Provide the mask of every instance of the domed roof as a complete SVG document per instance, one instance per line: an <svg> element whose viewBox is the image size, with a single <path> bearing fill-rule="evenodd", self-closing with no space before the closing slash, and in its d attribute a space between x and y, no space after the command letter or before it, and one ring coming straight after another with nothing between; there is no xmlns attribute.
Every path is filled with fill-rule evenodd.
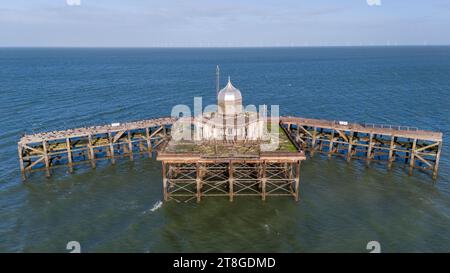
<svg viewBox="0 0 450 273"><path fill-rule="evenodd" d="M220 102L232 103L234 101L240 103L242 102L242 96L240 90L234 87L231 82L230 78L229 76L227 85L222 89L220 90L218 94L218 100L220 105Z"/></svg>

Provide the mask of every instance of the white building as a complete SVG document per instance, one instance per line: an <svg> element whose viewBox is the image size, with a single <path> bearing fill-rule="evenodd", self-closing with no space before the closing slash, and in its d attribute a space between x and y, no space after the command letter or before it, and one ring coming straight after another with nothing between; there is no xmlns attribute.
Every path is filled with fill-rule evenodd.
<svg viewBox="0 0 450 273"><path fill-rule="evenodd" d="M242 104L242 96L240 90L233 86L229 78L226 86L218 92L217 103L217 112L212 112L204 113L200 116L195 118L195 124L196 140L211 140L234 141L258 141L263 137L264 120L259 118L257 110L251 111L245 111Z"/></svg>

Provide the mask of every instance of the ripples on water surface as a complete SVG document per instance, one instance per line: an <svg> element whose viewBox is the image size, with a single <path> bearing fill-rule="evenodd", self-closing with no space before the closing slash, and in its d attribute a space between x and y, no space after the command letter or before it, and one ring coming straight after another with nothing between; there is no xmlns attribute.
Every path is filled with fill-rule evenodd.
<svg viewBox="0 0 450 273"><path fill-rule="evenodd" d="M450 121L450 47L369 47L363 48L198 49L0 49L0 251L52 251L65 252L66 242L74 240L80 241L83 251L183 252L188 251L274 251L278 252L331 251L366 252L367 241L379 240L383 251L450 251L450 185L449 139ZM22 133L142 119L169 115L174 104L193 104L193 96L203 96L204 105L215 102L215 64L221 64L223 85L227 75L231 75L234 84L242 91L245 104L280 104L281 113L306 117L415 126L444 132L444 148L442 153L439 178L435 186L428 175L416 171L410 178L403 167L397 166L390 173L383 165L373 164L368 170L362 162L354 161L349 164L340 159L313 158L302 165L301 186L301 200L298 204L289 198L270 198L265 202L252 198L240 197L231 203L226 199L205 199L200 203L157 205L162 197L161 190L160 163L145 158L131 162L124 159L114 166L102 162L95 171L86 166L78 168L75 174L68 175L64 168L55 170L55 174L48 179L42 174L34 174L25 185L20 182L16 143Z"/></svg>

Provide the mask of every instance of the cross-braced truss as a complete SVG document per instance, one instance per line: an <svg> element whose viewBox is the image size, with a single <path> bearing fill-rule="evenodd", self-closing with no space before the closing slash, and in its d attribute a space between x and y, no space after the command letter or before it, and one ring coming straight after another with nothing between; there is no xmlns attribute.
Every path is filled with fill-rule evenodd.
<svg viewBox="0 0 450 273"><path fill-rule="evenodd" d="M67 166L70 173L77 164L89 163L93 169L96 167L96 162L100 160L110 160L112 164L115 164L117 158L125 157L133 160L135 156L147 155L152 158L152 153L160 149L167 140L169 136L167 133L170 128L165 125L156 125L152 127L148 127L128 129L124 126L121 130L110 130L106 132L88 133L77 135L68 135L64 138L48 140L43 140L39 142L26 142L18 144L18 151L22 178L25 179L27 174L36 171L45 170L48 177L51 173L52 168Z"/></svg>
<svg viewBox="0 0 450 273"><path fill-rule="evenodd" d="M390 170L394 162L400 162L406 164L409 168L410 176L415 168L425 171L431 171L433 179L437 178L440 155L442 147L442 134L437 132L421 131L416 129L387 127L373 127L357 124L348 124L344 125L334 122L315 120L307 120L295 118L290 118L288 122L282 122L282 127L291 138L303 151L308 151L312 158L316 153L327 155L328 157L335 156L339 156L344 158L349 162L352 158L365 160L369 164L374 161L379 162L386 162Z"/></svg>
<svg viewBox="0 0 450 273"><path fill-rule="evenodd" d="M198 201L205 197L219 196L228 197L231 202L235 197L240 196L257 196L265 200L267 196L292 196L295 200L299 200L300 161L272 162L268 162L261 160L248 162L244 161L235 161L231 160L224 162L162 162L164 200L168 201L173 200L177 202L187 202L194 199Z"/></svg>

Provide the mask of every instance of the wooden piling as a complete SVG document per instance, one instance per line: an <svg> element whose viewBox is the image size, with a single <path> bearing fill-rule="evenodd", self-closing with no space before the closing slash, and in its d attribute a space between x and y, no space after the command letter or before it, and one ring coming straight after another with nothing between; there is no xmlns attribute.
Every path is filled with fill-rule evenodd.
<svg viewBox="0 0 450 273"><path fill-rule="evenodd" d="M369 165L372 157L373 138L373 133L370 133L369 136L369 141L367 149L367 154L366 161L367 165Z"/></svg>
<svg viewBox="0 0 450 273"><path fill-rule="evenodd" d="M394 153L395 143L396 137L393 135L392 134L389 148L388 161L388 169L390 170L392 168L392 164L394 160Z"/></svg>
<svg viewBox="0 0 450 273"><path fill-rule="evenodd" d="M166 162L162 161L162 169L163 187L163 195L164 201L168 201L168 196L169 194L167 190L167 177Z"/></svg>
<svg viewBox="0 0 450 273"><path fill-rule="evenodd" d="M437 178L439 165L439 161L442 148L442 141L440 141L438 146L438 150L435 157L435 163L433 169L433 175L432 177L435 181Z"/></svg>
<svg viewBox="0 0 450 273"><path fill-rule="evenodd" d="M23 157L23 148L21 144L18 144L18 151L19 159L20 169L22 181L25 181L26 179L26 175L24 166Z"/></svg>
<svg viewBox="0 0 450 273"><path fill-rule="evenodd" d="M129 158L132 162L133 160L133 146L131 137L131 133L129 129L127 132L128 150L129 148Z"/></svg>
<svg viewBox="0 0 450 273"><path fill-rule="evenodd" d="M96 168L95 155L93 146L92 137L89 133L88 138L88 155L91 165L91 166L94 170Z"/></svg>
<svg viewBox="0 0 450 273"><path fill-rule="evenodd" d="M312 157L314 157L315 150L316 144L317 132L317 128L315 127L313 127L312 142L311 140L310 155Z"/></svg>
<svg viewBox="0 0 450 273"><path fill-rule="evenodd" d="M301 161L297 161L296 164L296 169L295 186L295 201L297 201L298 202L300 198L300 169Z"/></svg>
<svg viewBox="0 0 450 273"><path fill-rule="evenodd" d="M229 201L231 202L233 201L234 193L233 186L234 182L233 175L233 161L230 160L228 165L229 181Z"/></svg>
<svg viewBox="0 0 450 273"><path fill-rule="evenodd" d="M201 182L200 169L200 165L197 161L196 166L196 194L197 202L200 202L201 200Z"/></svg>
<svg viewBox="0 0 450 273"><path fill-rule="evenodd" d="M138 144L139 151L139 155L142 155L140 154L144 151L143 144L143 143L139 141Z"/></svg>
<svg viewBox="0 0 450 273"><path fill-rule="evenodd" d="M335 131L336 130L332 129L330 135L329 145L328 154L328 158L332 158L331 157L333 153L334 141L334 135Z"/></svg>
<svg viewBox="0 0 450 273"><path fill-rule="evenodd" d="M146 134L147 149L149 158L152 158L152 146L151 142L150 129L147 127L145 128Z"/></svg>
<svg viewBox="0 0 450 273"><path fill-rule="evenodd" d="M266 199L266 186L267 182L266 173L266 162L264 161L260 164L262 165L261 176L261 197L264 202Z"/></svg>
<svg viewBox="0 0 450 273"><path fill-rule="evenodd" d="M50 177L50 164L48 152L47 141L43 141L42 143L43 147L43 155L45 164L46 174L47 177Z"/></svg>
<svg viewBox="0 0 450 273"><path fill-rule="evenodd" d="M413 141L410 155L409 168L409 175L412 175L415 163L415 157L417 141L416 137Z"/></svg>
<svg viewBox="0 0 450 273"><path fill-rule="evenodd" d="M73 171L73 163L72 152L70 138L66 138L66 144L67 154L68 162L69 172L72 173Z"/></svg>
<svg viewBox="0 0 450 273"><path fill-rule="evenodd" d="M347 157L346 158L347 162L350 162L352 157L352 147L353 137L353 133L351 130L348 138L348 139Z"/></svg>
<svg viewBox="0 0 450 273"><path fill-rule="evenodd" d="M108 132L109 147L110 151L110 159L112 164L114 165L115 163L115 156L114 145L112 136L111 132Z"/></svg>

